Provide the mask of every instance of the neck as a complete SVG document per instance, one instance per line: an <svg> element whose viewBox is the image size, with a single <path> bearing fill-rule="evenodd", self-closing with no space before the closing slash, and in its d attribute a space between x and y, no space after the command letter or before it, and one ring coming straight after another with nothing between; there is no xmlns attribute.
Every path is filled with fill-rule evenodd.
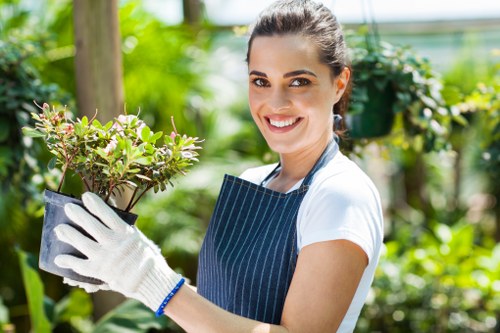
<svg viewBox="0 0 500 333"><path fill-rule="evenodd" d="M326 148L332 137L321 140L301 151L292 153L280 154L280 159L281 169L279 174L273 179L269 185L270 188L283 192L285 192L300 180L304 178L311 170Z"/></svg>

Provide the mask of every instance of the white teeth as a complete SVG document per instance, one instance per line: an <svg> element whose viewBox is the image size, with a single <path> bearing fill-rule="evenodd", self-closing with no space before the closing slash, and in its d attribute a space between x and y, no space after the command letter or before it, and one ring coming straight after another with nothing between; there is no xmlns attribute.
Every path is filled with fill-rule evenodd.
<svg viewBox="0 0 500 333"><path fill-rule="evenodd" d="M271 119L269 119L271 125L275 126L276 127L282 128L283 127L290 126L297 122L298 120L298 118L294 118L296 119L291 119L283 121L275 121Z"/></svg>

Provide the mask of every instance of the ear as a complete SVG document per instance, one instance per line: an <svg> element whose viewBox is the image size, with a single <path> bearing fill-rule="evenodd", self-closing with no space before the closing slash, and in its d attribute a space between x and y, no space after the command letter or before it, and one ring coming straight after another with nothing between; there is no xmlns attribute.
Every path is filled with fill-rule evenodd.
<svg viewBox="0 0 500 333"><path fill-rule="evenodd" d="M348 67L344 67L344 68L340 74L335 78L335 103L336 103L340 100L346 89L348 85L350 79L351 73L350 69Z"/></svg>

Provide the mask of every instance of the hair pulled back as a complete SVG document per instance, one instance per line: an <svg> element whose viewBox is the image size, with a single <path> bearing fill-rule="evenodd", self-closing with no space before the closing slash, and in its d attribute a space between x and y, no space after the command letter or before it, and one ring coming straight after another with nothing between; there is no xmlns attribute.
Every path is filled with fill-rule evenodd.
<svg viewBox="0 0 500 333"><path fill-rule="evenodd" d="M350 63L347 48L342 30L336 18L330 10L322 4L307 0L278 0L262 12L252 27L247 49L247 63L248 63L253 40L257 37L262 36L266 37L288 35L300 35L310 39L317 45L320 59L321 62L329 66L334 77L338 76L345 67L350 67ZM333 113L343 117L347 110L350 93L352 85L350 80L348 86L339 102L334 105ZM340 126L336 126L335 130L342 130L344 126L342 121Z"/></svg>

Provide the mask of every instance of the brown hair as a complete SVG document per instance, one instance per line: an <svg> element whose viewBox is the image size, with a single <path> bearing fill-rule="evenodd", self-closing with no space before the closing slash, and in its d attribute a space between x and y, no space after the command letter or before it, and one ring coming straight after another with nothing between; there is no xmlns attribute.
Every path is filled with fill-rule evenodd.
<svg viewBox="0 0 500 333"><path fill-rule="evenodd" d="M307 0L278 0L261 13L259 17L252 27L247 50L247 64L248 61L254 37L293 34L298 34L311 39L318 47L321 62L329 66L334 77L338 76L345 67L350 67L350 63L348 55L347 48L342 30L336 18L330 10L322 4ZM343 117L347 109L352 85L350 79L348 85L341 99L334 105L333 113ZM339 126L335 126L335 130L338 134L342 133L345 126L342 120Z"/></svg>

